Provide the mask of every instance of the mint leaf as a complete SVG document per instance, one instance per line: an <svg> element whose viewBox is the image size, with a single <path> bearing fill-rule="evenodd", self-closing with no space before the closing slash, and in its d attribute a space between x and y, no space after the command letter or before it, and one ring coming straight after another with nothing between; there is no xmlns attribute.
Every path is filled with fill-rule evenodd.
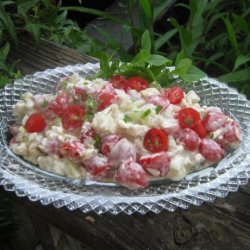
<svg viewBox="0 0 250 250"><path fill-rule="evenodd" d="M130 68L133 67L137 66L141 67L145 67L146 63L149 61L150 57L150 51L146 49L142 49L135 57L131 62L130 64Z"/></svg>
<svg viewBox="0 0 250 250"><path fill-rule="evenodd" d="M151 54L150 60L147 62L152 66L161 66L166 64L172 61L167 58L163 56L159 55L157 55L153 54L152 56Z"/></svg>
<svg viewBox="0 0 250 250"><path fill-rule="evenodd" d="M181 77L183 77L190 68L192 65L192 61L190 59L186 58L179 60L175 66L176 68L175 67L175 72Z"/></svg>
<svg viewBox="0 0 250 250"><path fill-rule="evenodd" d="M206 73L205 73L201 70L195 66L192 65L185 74L180 77L186 82L190 82L200 80L202 78L206 77Z"/></svg>
<svg viewBox="0 0 250 250"><path fill-rule="evenodd" d="M150 53L151 49L151 43L150 34L148 30L147 30L142 34L141 43L141 49L144 49L149 51Z"/></svg>

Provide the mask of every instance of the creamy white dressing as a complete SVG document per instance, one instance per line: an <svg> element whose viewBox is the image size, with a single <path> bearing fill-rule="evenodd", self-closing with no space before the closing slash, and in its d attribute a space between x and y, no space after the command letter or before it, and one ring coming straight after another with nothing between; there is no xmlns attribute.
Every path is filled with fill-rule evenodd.
<svg viewBox="0 0 250 250"><path fill-rule="evenodd" d="M143 139L148 130L155 127L162 129L169 134L168 139L169 146L167 155L171 156L170 170L166 178L174 180L180 180L190 172L202 165L206 160L197 150L193 152L188 151L177 141L173 135L179 128L178 122L174 116L184 107L189 107L194 109L199 112L202 118L208 111L215 110L220 110L219 108L202 106L198 103L200 100L199 96L192 90L185 94L180 105L169 104L164 110L157 111L158 105L147 103L146 98L160 95L160 91L155 88L149 88L138 92L134 90L129 90L128 93L120 89L115 90L118 100L103 110L95 113L92 120L82 126L82 132L86 133L88 126L93 128L100 137L112 134L116 134L124 138L119 141L112 149L110 155L110 159L111 165L117 167L129 159L136 161L136 157L149 154L143 144ZM10 145L14 153L23 156L23 158L40 167L49 171L75 178L86 178L86 173L84 167L79 167L78 163L73 160L65 158L57 154L57 144L68 142L72 140L79 140L79 133L68 132L64 130L61 122L56 120L47 122L47 126L43 132L39 133L27 133L23 126L31 114L36 112L37 106L41 106L44 102L53 100L51 95L37 95L27 92L21 98L13 107L13 111L20 126L15 137L16 142ZM60 82L61 85L65 84L64 88L71 96L71 100L75 98L74 95L76 87L87 92L85 94L96 96L99 92L108 82L101 79L96 79L92 81L83 78L75 74ZM93 138L87 138L82 145L82 152L80 155L80 160L83 164L99 153ZM220 136L220 130L214 132L215 136ZM153 175L157 175L154 169L150 169ZM238 143L232 143L233 147L237 147ZM122 167L122 173L126 170Z"/></svg>

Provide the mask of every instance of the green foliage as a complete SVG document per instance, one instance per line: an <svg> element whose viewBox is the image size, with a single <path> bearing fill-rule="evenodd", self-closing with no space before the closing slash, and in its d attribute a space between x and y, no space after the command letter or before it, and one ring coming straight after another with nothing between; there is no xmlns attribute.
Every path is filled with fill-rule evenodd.
<svg viewBox="0 0 250 250"><path fill-rule="evenodd" d="M175 63L175 67L171 71L170 67L174 66L172 61L160 55L152 54L151 51L151 46L150 33L147 29L142 35L141 42L141 49L137 55L128 63L123 62L110 56L104 53L98 53L97 55L99 58L101 71L96 75L99 77L108 78L114 75L120 75L131 76L136 75L141 76L145 78L151 82L155 82L156 85L159 84L163 86L168 86L171 82L174 75L178 75L187 83L198 80L201 78L206 76L206 74L194 66L192 64L192 60L185 58L183 53L179 56Z"/></svg>
<svg viewBox="0 0 250 250"><path fill-rule="evenodd" d="M9 44L18 44L17 30L24 30L32 35L38 47L41 36L72 48L78 51L102 58L102 68L108 67L103 60L110 61L119 56L122 61L127 62L132 61L133 65L139 68L134 71L139 71L140 67L153 67L158 70L164 65L171 65L175 61L175 73L180 75L187 83L198 76L203 77L204 73L195 66L201 68L212 76L217 77L221 80L229 83L248 94L250 94L249 82L250 78L248 71L250 64L250 5L248 0L240 0L236 2L223 0L209 1L191 0L186 4L172 0L168 1L160 0L155 4L148 0L127 0L125 5L128 13L128 19L123 19L106 12L80 6L61 7L61 0L55 5L49 0L20 0L14 1L2 0L0 4L0 47L4 52L0 62L1 82L6 82L7 78L20 76L14 69L16 64L7 65L5 55L9 53ZM126 51L121 42L100 27L94 27L103 37L106 42L101 42L89 37L76 23L67 17L68 11L76 11L105 18L121 26L123 30L131 35L133 43L130 49ZM166 21L170 24L170 28L163 34L155 33L153 24L172 6L173 10L178 7L188 10L187 20L183 23L182 17L168 17ZM151 69L146 69L146 75L152 79L155 77ZM21 20L21 26L16 24L16 20ZM112 52L111 56L106 54L107 50ZM111 68L115 68L117 63L113 63ZM139 13L139 18L135 18Z"/></svg>
<svg viewBox="0 0 250 250"><path fill-rule="evenodd" d="M89 53L93 50L93 46L97 47L96 42L85 34L75 22L67 18L67 10L62 10L60 0L56 6L49 0L24 0L10 1L4 0L0 2L0 88L12 80L21 76L21 74L15 68L17 61L10 66L7 62L7 58L11 46L18 46L18 38L19 32L27 32L31 34L38 48L41 37L45 37L48 39L70 47L84 53Z"/></svg>
<svg viewBox="0 0 250 250"><path fill-rule="evenodd" d="M172 59L176 58L178 51L183 51L184 55L192 60L193 62L211 75L236 87L241 91L244 91L249 97L250 93L249 81L250 82L249 68L250 66L250 2L246 0L240 0L235 2L223 0L209 1L190 0L188 4L176 4L176 7L188 9L189 12L188 21L181 25L179 20L169 17L169 20L173 27L156 40L156 49L164 53L169 54ZM160 40L163 36L167 36L165 43ZM176 29L178 32L178 37L176 33Z"/></svg>

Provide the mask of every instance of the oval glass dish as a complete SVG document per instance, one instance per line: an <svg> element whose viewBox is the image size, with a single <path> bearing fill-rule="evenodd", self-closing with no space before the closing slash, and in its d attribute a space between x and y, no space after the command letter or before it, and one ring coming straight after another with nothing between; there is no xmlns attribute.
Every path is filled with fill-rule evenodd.
<svg viewBox="0 0 250 250"><path fill-rule="evenodd" d="M72 179L54 174L41 169L23 160L12 152L9 148L9 127L14 120L12 105L18 101L21 94L28 91L35 93L54 93L56 85L60 79L77 72L80 76L86 76L94 74L99 70L98 64L89 63L84 65L77 65L51 69L31 75L15 81L13 85L8 85L0 91L0 184L8 191L14 191L17 196L26 196L32 201L40 201L43 205L52 204L57 208L65 206L70 210L79 209L84 213L93 211L99 214L106 212L114 214L124 213L129 214L136 212L144 214L150 211L157 213L163 210L173 211L178 207L186 209L190 204L201 205L204 201L211 202L217 197L226 197L230 191L236 191L240 185L247 184L250 173L250 102L235 90L211 78L205 78L192 84L186 85L177 77L173 83L180 85L187 91L192 89L200 96L202 105L219 106L224 113L238 121L241 127L242 135L242 141L239 148L230 153L216 165L188 175L180 181L176 182L164 180L151 181L149 187L143 190L130 190L112 183L103 183L87 180Z"/></svg>

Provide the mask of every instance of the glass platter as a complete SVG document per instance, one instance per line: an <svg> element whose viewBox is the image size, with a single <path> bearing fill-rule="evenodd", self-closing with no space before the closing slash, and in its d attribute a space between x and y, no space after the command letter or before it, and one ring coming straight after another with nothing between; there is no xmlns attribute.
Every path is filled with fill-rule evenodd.
<svg viewBox="0 0 250 250"><path fill-rule="evenodd" d="M192 204L198 206L205 202L211 202L217 197L226 197L229 192L236 191L240 185L247 184L250 173L250 102L235 90L211 78L206 78L185 86L180 79L176 78L174 84L178 84L187 90L193 89L201 98L203 105L220 107L226 114L238 121L241 127L243 140L239 148L231 153L216 165L188 175L183 180L176 182L164 180L153 181L146 190L129 190L123 187L117 186L113 183L101 183L90 181L72 179L54 174L38 168L26 162L12 153L8 146L8 126L13 123L14 119L12 111L12 106L19 98L21 94L27 91L34 93L54 93L57 82L62 78L75 73L85 76L96 73L99 69L98 64L89 63L52 69L27 76L20 80L16 80L13 85L8 85L0 91L0 183L5 190L14 192L21 197L26 196L32 201L39 201L44 205L53 204L56 208L66 207L70 210L79 209L85 213L91 211L101 214L107 212L114 214L124 213L129 214L137 213L144 214L150 211L158 213L163 210L174 211L178 207L186 209Z"/></svg>

